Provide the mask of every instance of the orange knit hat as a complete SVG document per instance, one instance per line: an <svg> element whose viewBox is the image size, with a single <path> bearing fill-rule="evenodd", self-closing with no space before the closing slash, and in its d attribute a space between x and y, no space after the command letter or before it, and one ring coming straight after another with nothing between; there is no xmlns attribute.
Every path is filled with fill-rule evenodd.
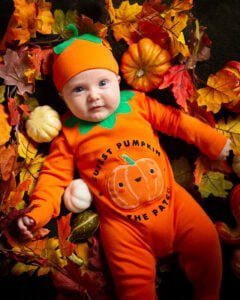
<svg viewBox="0 0 240 300"><path fill-rule="evenodd" d="M91 34L84 34L80 36L75 36L64 42L54 47L54 54L53 71L53 80L56 87L58 91L62 91L62 89L67 81L77 74L81 72L86 70L99 68L103 69L107 69L117 74L118 74L119 70L118 64L114 57L112 53L108 48L103 45L102 40L98 37Z"/></svg>

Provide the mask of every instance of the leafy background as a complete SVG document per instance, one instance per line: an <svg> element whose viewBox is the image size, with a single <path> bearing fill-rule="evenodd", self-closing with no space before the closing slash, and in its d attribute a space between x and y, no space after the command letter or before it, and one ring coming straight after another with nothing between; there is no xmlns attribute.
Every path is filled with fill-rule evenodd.
<svg viewBox="0 0 240 300"><path fill-rule="evenodd" d="M210 1L203 0L194 2L193 12L194 16L200 20L201 24L207 27L206 31L212 41L211 58L198 64L196 72L201 75L201 79L207 80L208 76L223 68L228 61L234 60L239 61L240 45L240 4L238 0L223 0L219 1L215 0ZM13 264L12 259L8 259L1 255L0 271L1 279L0 278L1 292L6 291L9 298L17 293L19 299L54 299L56 296L56 290L53 285L49 276L31 276L28 274L23 274L19 276L13 276L9 272ZM165 299L187 299L189 295L189 286L186 279L175 264L171 272L162 272L160 278L160 290ZM239 299L240 292L239 285L239 280L231 270L230 263L232 252L238 245L230 245L223 243L224 267L224 273L222 291L222 299ZM229 197L219 197L210 195L205 199L201 199L200 203L214 221L220 220L232 225L235 225L233 216L229 206ZM66 12L69 9L77 8L79 12L87 15L95 21L101 21L104 17L102 8L104 5L103 1L97 1L98 5L96 10L96 1L51 1L52 5L52 11L59 8ZM51 103L51 106L61 113L65 108L57 97L56 92L50 81L46 80L37 82L36 95L41 105ZM193 162L196 157L196 149L185 145L180 141L165 137L165 142L170 158L175 159L179 159L183 155ZM0 30L1 39L6 31L8 22L13 10L13 5L12 1L6 0L2 0L1 5L0 16L1 23ZM229 112L223 109L219 113L216 117L220 118L228 116ZM230 176L232 182L236 185L239 180L234 174ZM48 146L41 145L43 152L47 152ZM192 191L198 200L201 198L193 189ZM123 1L113 1L116 6ZM138 1L140 5L144 1ZM230 296L233 292L236 296ZM135 1L130 1L130 3L135 3ZM176 166L176 171L180 168ZM180 169L183 165L181 162Z"/></svg>

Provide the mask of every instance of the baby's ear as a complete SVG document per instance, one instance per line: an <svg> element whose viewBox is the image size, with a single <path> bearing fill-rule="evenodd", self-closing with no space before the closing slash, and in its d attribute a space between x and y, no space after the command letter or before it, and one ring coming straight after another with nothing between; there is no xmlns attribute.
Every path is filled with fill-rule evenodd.
<svg viewBox="0 0 240 300"><path fill-rule="evenodd" d="M121 80L121 76L119 75L117 75L117 79L120 85Z"/></svg>

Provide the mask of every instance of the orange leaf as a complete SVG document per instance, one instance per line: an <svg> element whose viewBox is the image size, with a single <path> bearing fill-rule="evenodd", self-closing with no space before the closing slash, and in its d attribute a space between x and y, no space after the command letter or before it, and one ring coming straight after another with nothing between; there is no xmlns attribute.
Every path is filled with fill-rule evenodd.
<svg viewBox="0 0 240 300"><path fill-rule="evenodd" d="M214 75L210 75L207 82L207 87L196 90L199 94L197 101L200 106L206 105L207 111L211 111L216 114L220 109L223 103L228 103L237 99L238 97L237 93L234 90L238 83L238 79L234 76L231 76L227 71L221 70Z"/></svg>
<svg viewBox="0 0 240 300"><path fill-rule="evenodd" d="M70 220L71 218L72 213L67 214L69 215L63 216L57 222L58 231L59 245L61 252L64 256L70 256L73 252L76 247L76 245L72 243L67 240L71 232Z"/></svg>
<svg viewBox="0 0 240 300"><path fill-rule="evenodd" d="M107 6L108 10L112 23L112 28L115 39L118 41L123 38L127 43L130 41L130 37L132 32L136 31L138 18L137 20L137 14L141 12L142 8L143 7L137 4L138 3L131 4L127 1L122 1L118 9L114 9L112 3L112 1L107 1Z"/></svg>
<svg viewBox="0 0 240 300"><path fill-rule="evenodd" d="M53 52L53 50L51 49L42 49L38 47L36 47L29 50L29 54L28 56L34 69L35 69L36 75L37 77L42 78L42 75L47 75L50 73L51 67L51 59Z"/></svg>
<svg viewBox="0 0 240 300"><path fill-rule="evenodd" d="M8 27L1 43L0 48L3 49L9 44L12 44L18 42L18 45L21 45L28 41L30 37L36 31L35 27L37 11L37 7L35 3L24 0L14 0L14 11L11 17L9 22Z"/></svg>
<svg viewBox="0 0 240 300"><path fill-rule="evenodd" d="M4 209L6 212L9 208L16 207L22 200L23 202L23 197L24 193L28 190L29 186L31 183L31 179L28 179L18 185L16 191L11 193L10 194L9 198L6 202L5 207L4 205Z"/></svg>
<svg viewBox="0 0 240 300"><path fill-rule="evenodd" d="M16 160L16 150L14 146L10 144L8 147L2 146L0 146L0 179L4 181L5 181L9 180L11 176L14 169L14 165Z"/></svg>
<svg viewBox="0 0 240 300"><path fill-rule="evenodd" d="M0 105L0 126L1 130L0 139L0 146L5 144L9 139L10 137L11 127L8 123L7 118L8 120L8 116L5 112L4 107L1 103Z"/></svg>

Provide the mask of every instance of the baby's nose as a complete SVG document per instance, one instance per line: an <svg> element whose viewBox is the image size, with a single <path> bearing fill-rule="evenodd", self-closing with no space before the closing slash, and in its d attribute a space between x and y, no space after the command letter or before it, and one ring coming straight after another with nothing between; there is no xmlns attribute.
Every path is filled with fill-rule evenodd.
<svg viewBox="0 0 240 300"><path fill-rule="evenodd" d="M88 96L88 100L91 101L95 101L99 99L99 97L100 99L99 94L96 90L97 89L93 89L89 90Z"/></svg>

